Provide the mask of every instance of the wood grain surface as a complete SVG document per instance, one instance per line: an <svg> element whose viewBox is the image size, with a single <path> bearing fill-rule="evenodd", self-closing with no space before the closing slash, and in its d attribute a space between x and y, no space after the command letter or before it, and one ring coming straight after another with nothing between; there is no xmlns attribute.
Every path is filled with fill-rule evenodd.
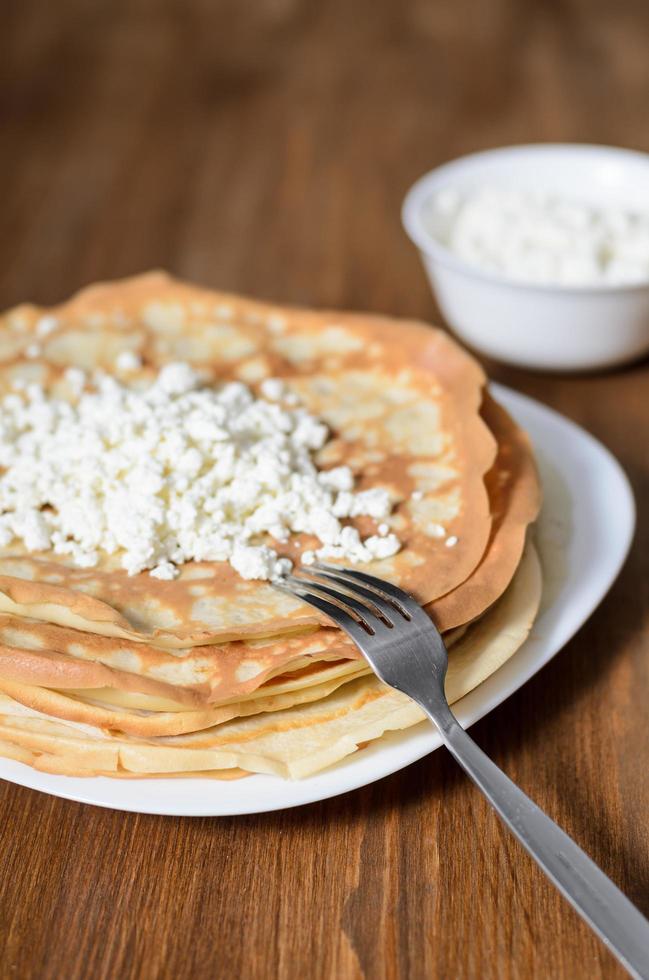
<svg viewBox="0 0 649 980"><path fill-rule="evenodd" d="M316 3L303 0L93 0L3 4L2 18L0 303L59 301L84 283L159 267L213 286L282 301L437 318L417 255L400 228L399 208L406 188L425 169L463 152L517 141L568 140L613 143L649 150L649 9L643 0L448 0L365 0ZM230 819L177 819L102 811L2 783L0 848L0 969L6 978L429 978L475 980L617 978L624 974L506 832L448 755L440 751L388 779L347 796L285 813ZM638 532L630 559L609 596L579 634L546 669L472 730L481 746L588 851L639 906L649 913L649 724L649 468L648 449L649 367L646 363L592 377L545 376L487 365L493 376L559 409L589 429L616 453L633 481L639 509Z"/></svg>

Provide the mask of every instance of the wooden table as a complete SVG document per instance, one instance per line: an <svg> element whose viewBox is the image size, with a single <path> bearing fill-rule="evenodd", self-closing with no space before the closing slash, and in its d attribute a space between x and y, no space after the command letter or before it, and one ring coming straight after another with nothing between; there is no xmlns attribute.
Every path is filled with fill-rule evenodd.
<svg viewBox="0 0 649 980"><path fill-rule="evenodd" d="M87 282L161 266L197 281L276 300L436 318L419 260L400 227L399 205L411 180L438 162L477 148L536 140L574 140L623 144L649 150L649 10L642 0L613 3L572 0L560 4L415 0L311 3L300 0L150 3L145 0L61 0L56 4L27 2L5 11L0 176L2 211L0 297L3 307L25 299L57 301ZM614 978L624 974L506 832L448 755L440 751L390 778L341 798L283 813L232 819L177 819L102 811L3 784L0 871L1 975L13 978L441 978ZM591 430L616 453L635 484L640 523L632 555L614 589L583 630L543 672L473 729L482 747L587 850L645 912L649 911L648 763L649 473L647 422L649 369L646 362L615 373L583 378L535 375L488 365L493 376L554 406Z"/></svg>

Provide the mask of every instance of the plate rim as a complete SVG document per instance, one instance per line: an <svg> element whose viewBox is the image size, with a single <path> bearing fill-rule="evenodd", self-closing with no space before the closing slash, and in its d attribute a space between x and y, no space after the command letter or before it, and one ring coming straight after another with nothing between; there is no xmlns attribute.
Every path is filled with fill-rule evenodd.
<svg viewBox="0 0 649 980"><path fill-rule="evenodd" d="M67 800L125 812L173 816L241 816L287 809L329 799L385 778L419 760L442 745L439 735L426 721L409 730L386 735L362 754L354 754L322 772L298 781L288 781L275 776L254 775L240 782L259 787L262 797L252 806L248 803L237 803L237 782L219 782L204 778L115 780L108 777L70 777L41 773L20 762L0 758L0 776L3 780ZM615 555L610 556L602 580L581 603L579 612L549 645L548 650L534 656L531 652L539 640L534 626L526 643L499 669L454 705L454 710L464 727L470 727L517 691L552 659L585 624L616 580L627 557L633 540L636 517L635 501L629 480L621 465L608 448L584 428L542 402L500 384L491 383L488 388L516 419L518 412L534 415L583 447L608 470L608 477L617 481L622 503L617 515L622 530ZM184 808L163 803L147 802L145 788L165 783L183 800L195 798L208 787L225 790L224 797L199 804L197 800ZM273 786L276 790L263 798L263 788ZM184 787L193 791L188 795L177 793ZM107 798L106 791L115 793L117 799ZM526 654L530 661L521 673ZM403 755L400 746L411 749ZM553 610L552 602L545 612ZM138 799L135 787L143 798Z"/></svg>

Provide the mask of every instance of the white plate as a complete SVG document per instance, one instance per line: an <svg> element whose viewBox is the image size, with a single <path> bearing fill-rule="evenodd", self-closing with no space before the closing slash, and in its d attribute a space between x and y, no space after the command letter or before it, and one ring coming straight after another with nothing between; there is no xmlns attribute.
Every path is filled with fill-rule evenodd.
<svg viewBox="0 0 649 980"><path fill-rule="evenodd" d="M544 595L541 612L525 645L501 668L453 707L465 728L478 720L518 689L559 651L585 622L615 580L630 547L635 523L635 507L629 483L618 463L602 445L582 429L541 404L501 386L492 385L493 393L531 435L540 465L544 488L544 503L537 534L544 571ZM442 745L437 732L425 722L408 731L392 734L316 776L293 782L270 776L257 775L231 782L202 779L174 779L112 780L106 777L76 778L44 774L11 760L0 759L0 778L67 799L134 812L192 816L245 814L287 808L321 800L361 787L405 767Z"/></svg>

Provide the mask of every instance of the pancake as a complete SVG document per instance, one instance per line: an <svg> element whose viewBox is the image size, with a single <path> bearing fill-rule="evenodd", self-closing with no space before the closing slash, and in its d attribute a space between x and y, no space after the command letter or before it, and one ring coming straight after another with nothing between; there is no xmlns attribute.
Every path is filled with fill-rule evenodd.
<svg viewBox="0 0 649 980"><path fill-rule="evenodd" d="M6 694L0 695L0 753L27 762L39 770L72 775L205 773L231 769L274 774L289 778L306 777L338 761L386 733L417 725L425 716L408 697L383 685L373 674L356 677L318 700L280 710L237 719L198 732L154 739L110 735L95 726L69 721L54 721ZM507 590L483 618L467 630L450 655L446 687L450 703L456 701L500 667L524 642L537 612L541 593L540 566L533 545L529 545Z"/></svg>
<svg viewBox="0 0 649 980"><path fill-rule="evenodd" d="M468 578L481 561L490 537L492 520L484 477L494 462L495 441L479 412L485 378L478 364L443 332L418 323L368 316L283 309L179 283L158 272L117 283L91 287L64 304L48 311L25 305L7 313L0 325L0 395L17 379L36 381L53 393L71 397L63 372L71 366L114 373L117 356L125 350L138 351L144 366L129 375L129 384L146 385L162 364L179 359L190 362L208 382L239 378L254 387L269 376L282 378L306 408L329 424L332 437L316 458L321 469L346 464L356 473L356 489L387 488L395 505L388 523L404 544L394 557L369 563L368 570L403 587L425 604L452 591ZM97 568L74 567L68 556L30 552L14 543L0 551L0 611L93 633L175 648L296 631L325 622L302 603L262 582L242 580L226 562L186 563L175 581L160 581L145 573L128 577L115 556L103 556ZM292 557L317 544L317 539L295 534L288 543L267 542L281 554ZM362 535L375 529L369 517L352 520ZM39 339L38 326L45 314L54 328Z"/></svg>
<svg viewBox="0 0 649 980"><path fill-rule="evenodd" d="M325 628L304 634L200 646L183 650L171 650L78 631L30 620L0 614L0 677L10 680L59 688L106 687L170 698L191 706L238 700L278 674L307 667L315 661L358 660L362 656L339 630Z"/></svg>
<svg viewBox="0 0 649 980"><path fill-rule="evenodd" d="M247 693L214 702L190 701L185 690L168 686L150 684L145 694L142 689L144 685L125 684L122 678L116 679L113 672L106 672L109 686L71 687L74 675L66 677L66 686L50 681L35 685L33 675L26 680L19 672L4 671L0 677L0 689L17 701L49 716L93 725L108 731L118 731L140 736L153 736L179 734L213 726L233 718L255 713L280 710L288 705L318 699L359 673L369 673L369 668L355 647L356 658L335 660L330 657L303 658L283 667ZM462 629L449 634L447 645L451 649L464 633ZM96 672L95 680L102 676L101 672ZM133 675L126 675L130 682Z"/></svg>
<svg viewBox="0 0 649 980"><path fill-rule="evenodd" d="M176 735L203 730L239 718L255 714L279 711L289 707L323 699L352 677L370 672L364 661L349 661L328 667L324 666L304 679L296 678L270 688L260 688L249 698L244 701L189 710L174 702L151 698L143 702L147 708L109 703L113 692L93 689L75 691L73 695L39 687L11 682L0 678L0 690L16 701L49 717L90 725L105 732L133 735L143 738Z"/></svg>
<svg viewBox="0 0 649 980"><path fill-rule="evenodd" d="M505 590L512 578L522 555L528 526L537 518L541 503L541 487L529 437L511 418L504 408L486 392L480 413L497 441L497 455L493 465L485 477L490 504L492 522L489 541L478 567L457 589L425 606L440 631L445 631L470 622L482 614Z"/></svg>
<svg viewBox="0 0 649 980"><path fill-rule="evenodd" d="M190 707L231 702L244 697L274 676L339 659L360 659L360 653L346 635L332 628L311 629L308 633L213 645L175 651L65 628L7 614L0 614L0 678L15 682L62 689L103 687L165 698ZM497 457L485 478L492 517L492 530L485 554L475 572L456 590L426 607L437 626L445 632L480 616L506 589L519 563L528 524L537 516L540 499L538 476L528 438L495 401L487 394L480 412L497 440Z"/></svg>
<svg viewBox="0 0 649 980"><path fill-rule="evenodd" d="M206 385L241 379L257 394L266 378L279 378L307 411L327 423L331 437L314 459L321 470L344 465L354 472L355 490L386 489L394 506L386 523L403 544L396 556L360 566L414 594L443 632L450 652L446 694L456 701L497 669L523 642L537 612L541 585L538 558L525 536L539 509L539 484L528 438L485 391L481 367L445 333L422 324L378 317L281 308L180 283L159 272L89 288L55 309L20 306L0 320L0 397L34 381L58 398L76 399L67 368L106 372L135 387L148 387L164 363L189 362ZM347 635L303 603L264 581L242 579L227 562L186 562L171 582L142 573L130 576L120 567L120 555L101 554L96 567L80 569L69 556L29 550L16 541L0 549L0 754L52 773L140 778L199 775L233 779L255 771L296 779L321 770L384 734L419 723L423 714L410 700L380 683ZM321 543L314 536L292 534L286 543L270 537L257 541L294 560ZM378 533L374 518L349 519L362 537ZM117 359L128 350L139 359Z"/></svg>

